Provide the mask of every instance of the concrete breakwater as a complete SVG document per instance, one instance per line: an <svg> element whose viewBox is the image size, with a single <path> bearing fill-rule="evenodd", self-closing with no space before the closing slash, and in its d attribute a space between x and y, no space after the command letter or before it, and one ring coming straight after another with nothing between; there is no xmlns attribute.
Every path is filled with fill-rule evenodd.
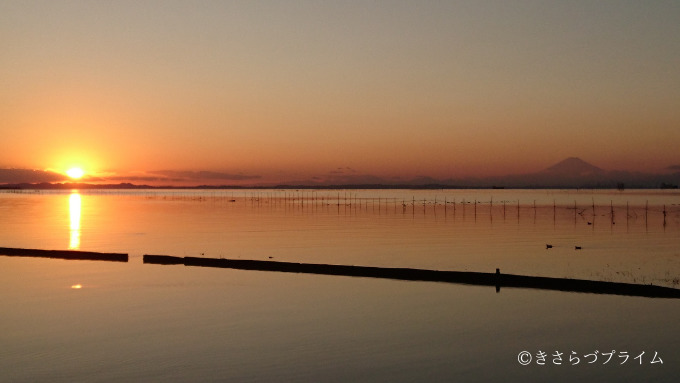
<svg viewBox="0 0 680 383"><path fill-rule="evenodd" d="M381 267L285 262L277 261L189 257L180 257L164 255L143 255L143 264L177 265L261 271L374 278L413 281L424 281L486 286L493 286L498 293L503 288L522 288L600 294L623 295L656 298L680 298L680 289L661 286L600 281L504 274L498 269L493 273ZM122 262L128 262L128 253L109 253L69 250L49 250L0 247L0 255L16 257L33 257L75 260L88 260Z"/></svg>
<svg viewBox="0 0 680 383"><path fill-rule="evenodd" d="M448 271L405 268L391 268L345 265L317 264L256 260L248 260L189 257L179 257L163 255L144 255L143 262L147 264L172 265L178 265L264 271L377 278L411 281L425 281L488 286L494 286L498 293L502 287L511 288L524 288L584 293L621 295L657 298L680 298L680 290L661 286L561 278L539 277L508 274L502 274L498 268L495 273Z"/></svg>
<svg viewBox="0 0 680 383"><path fill-rule="evenodd" d="M0 255L23 257L33 257L48 258L72 260L92 260L103 261L124 262L128 262L128 254L122 253L109 253L69 250L48 250L34 249L10 248L0 247Z"/></svg>

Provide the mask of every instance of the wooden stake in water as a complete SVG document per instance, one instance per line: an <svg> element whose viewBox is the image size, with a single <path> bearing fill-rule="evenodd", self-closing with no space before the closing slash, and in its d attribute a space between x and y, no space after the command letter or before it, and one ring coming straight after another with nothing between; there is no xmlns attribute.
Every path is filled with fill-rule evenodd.
<svg viewBox="0 0 680 383"><path fill-rule="evenodd" d="M666 218L667 214L666 210L666 206L664 203L663 208L663 225L666 226Z"/></svg>
<svg viewBox="0 0 680 383"><path fill-rule="evenodd" d="M595 213L595 209L594 198L592 198L592 210L593 220L594 222Z"/></svg>
<svg viewBox="0 0 680 383"><path fill-rule="evenodd" d="M647 225L648 213L648 201L647 199L645 206L645 222Z"/></svg>
<svg viewBox="0 0 680 383"><path fill-rule="evenodd" d="M489 212L490 218L492 221L493 217L493 198L491 195L490 199L490 203Z"/></svg>

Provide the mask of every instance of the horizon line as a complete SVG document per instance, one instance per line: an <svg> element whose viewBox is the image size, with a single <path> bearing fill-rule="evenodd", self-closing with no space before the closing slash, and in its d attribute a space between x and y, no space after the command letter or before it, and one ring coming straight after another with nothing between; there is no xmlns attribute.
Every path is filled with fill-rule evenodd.
<svg viewBox="0 0 680 383"><path fill-rule="evenodd" d="M534 190L547 189L551 190L570 189L616 190L633 189L679 189L678 185L665 183L655 186L649 186L640 185L629 187L620 184L615 186L605 185L572 186L568 185L537 185L515 186L493 185L475 186L455 185L435 183L425 184L331 184L326 185L296 184L254 185L160 185L153 185L126 183L111 183L99 184L76 182L58 182L54 183L43 182L35 183L0 184L0 190L41 190L84 189L107 189L118 190L141 189L222 189L261 189L265 190L282 189L326 189L330 190L339 189L403 189L434 190L438 189L457 190L485 189L498 190L508 189L513 190Z"/></svg>

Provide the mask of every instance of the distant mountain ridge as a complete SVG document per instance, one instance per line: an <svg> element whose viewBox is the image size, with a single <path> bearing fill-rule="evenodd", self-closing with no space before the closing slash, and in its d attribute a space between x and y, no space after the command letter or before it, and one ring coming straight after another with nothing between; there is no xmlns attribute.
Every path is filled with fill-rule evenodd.
<svg viewBox="0 0 680 383"><path fill-rule="evenodd" d="M527 174L492 177L478 180L478 186L490 182L494 185L515 188L618 188L622 187L633 188L657 188L672 184L677 185L680 180L680 171L668 174L661 174L621 171L613 171L605 170L576 157L569 157L541 171Z"/></svg>
<svg viewBox="0 0 680 383"><path fill-rule="evenodd" d="M605 170L576 157L569 157L542 170L532 173L501 176L436 179L423 176L410 179L385 179L371 175L357 174L342 177L332 176L324 178L319 176L307 181L300 181L287 185L276 185L280 187L290 186L299 187L362 188L385 188L389 187L406 188L410 187L419 188L491 188L495 187L512 188L621 188L657 188L680 183L680 171L676 170L672 173L660 174L620 171L611 171Z"/></svg>
<svg viewBox="0 0 680 383"><path fill-rule="evenodd" d="M570 175L579 175L583 176L585 175L600 174L604 172L600 167L595 166L576 157L570 157L544 170L544 172L555 174Z"/></svg>
<svg viewBox="0 0 680 383"><path fill-rule="evenodd" d="M101 179L102 184L72 183L48 180L55 175L22 169L0 169L0 183L4 177L6 183L0 185L0 189L38 189L97 188L120 189L149 188L292 188L349 188L353 189L406 188L432 189L449 188L490 188L494 187L513 188L566 188L667 188L680 184L680 167L669 166L667 173L658 174L652 173L604 170L577 157L569 157L538 172L503 176L436 179L426 176L422 176L409 179L393 178L383 178L373 175L359 173L349 168L331 172L325 176L316 176L309 179L273 184L262 183L247 185L213 185L197 184L193 186L153 186L128 183L106 183L107 179ZM27 181L34 176L37 181ZM10 182L18 179L22 182Z"/></svg>

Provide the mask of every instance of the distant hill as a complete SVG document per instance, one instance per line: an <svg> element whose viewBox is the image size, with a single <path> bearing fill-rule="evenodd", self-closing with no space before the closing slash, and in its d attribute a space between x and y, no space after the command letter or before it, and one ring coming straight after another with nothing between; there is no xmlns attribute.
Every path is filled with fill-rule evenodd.
<svg viewBox="0 0 680 383"><path fill-rule="evenodd" d="M669 168L670 173L659 174L649 173L605 170L576 157L570 157L535 173L490 177L436 179L424 176L408 179L387 179L372 175L360 174L353 170L348 173L336 172L330 177L313 177L307 180L295 181L277 185L254 184L249 186L237 185L208 186L204 185L174 187L175 188L221 188L238 189L251 187L258 188L342 188L354 189L409 188L430 189L453 188L490 188L494 187L517 188L614 188L621 186L628 188L657 188L672 187L680 184L680 170L673 167ZM108 184L67 183L51 181L40 181L35 183L21 182L0 184L0 189L89 189L93 188L110 189L172 188L173 186L159 186L139 185L130 183ZM5 168L6 178L24 180L35 174L39 175L38 179L48 179L54 175ZM4 174L0 170L0 176Z"/></svg>
<svg viewBox="0 0 680 383"><path fill-rule="evenodd" d="M43 182L39 183L30 183L8 184L0 184L0 189L30 189L53 190L89 189L143 189L164 188L168 188L167 186L157 187L146 185L138 185L129 183L109 184L101 184L79 183L68 182L62 183L54 183Z"/></svg>
<svg viewBox="0 0 680 383"><path fill-rule="evenodd" d="M494 187L517 188L616 188L622 185L626 188L658 188L664 185L677 185L680 181L680 171L668 174L659 174L605 170L576 157L570 157L540 171L532 173L490 177L451 178L440 180L429 177L419 177L411 179L387 180L375 176L355 175L347 177L338 177L320 180L299 181L288 185L276 185L280 187L293 186L297 188L314 187L347 188L426 188L430 189L445 188L490 188Z"/></svg>
<svg viewBox="0 0 680 383"><path fill-rule="evenodd" d="M677 184L680 180L680 172L668 174L658 174L621 171L611 171L602 169L576 157L570 157L541 171L535 173L497 177L485 180L493 185L520 188L615 188L622 186L629 188L658 188L665 184Z"/></svg>
<svg viewBox="0 0 680 383"><path fill-rule="evenodd" d="M576 157L570 157L544 170L545 173L556 175L581 176L588 176L596 174L602 174L604 171L600 168L595 166Z"/></svg>

